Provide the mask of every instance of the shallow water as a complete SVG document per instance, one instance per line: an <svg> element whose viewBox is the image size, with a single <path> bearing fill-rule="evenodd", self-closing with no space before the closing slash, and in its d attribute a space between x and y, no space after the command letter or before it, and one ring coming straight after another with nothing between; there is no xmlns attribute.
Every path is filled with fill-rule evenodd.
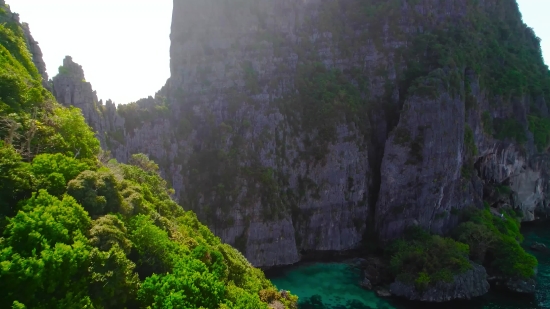
<svg viewBox="0 0 550 309"><path fill-rule="evenodd" d="M460 309L464 308L483 309L550 309L550 254L544 253L530 252L536 255L539 261L537 292L535 296L524 296L508 292L492 291L484 297L468 302L457 302L431 305L420 303L409 302L392 299L384 299L377 297L374 292L364 290L358 284L360 280L360 271L342 263L318 263L306 264L279 271L269 277L279 289L289 290L300 297L299 309L394 309L433 308ZM550 221L526 227L522 231L525 237L525 246L537 242L545 243L550 249Z"/></svg>

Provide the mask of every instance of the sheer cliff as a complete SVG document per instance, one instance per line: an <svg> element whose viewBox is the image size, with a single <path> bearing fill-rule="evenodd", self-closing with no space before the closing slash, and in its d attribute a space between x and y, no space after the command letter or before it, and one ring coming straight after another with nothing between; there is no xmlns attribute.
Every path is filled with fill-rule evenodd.
<svg viewBox="0 0 550 309"><path fill-rule="evenodd" d="M484 201L496 208L508 204L522 212L527 222L548 212L547 152L550 136L547 99L550 94L550 75L542 60L538 38L524 23L514 0L423 0L255 1L175 0L171 36L171 79L154 97L126 105L101 104L85 79L81 68L68 57L53 81L54 93L60 103L79 106L103 145L118 160L125 163L133 153L146 153L160 165L164 178L175 188L175 196L186 209L191 209L223 240L238 247L256 267L295 263L307 251L341 251L358 247L363 240L389 240L401 235L406 226L419 225L434 233L444 234L457 225L459 210L471 206L482 207Z"/></svg>

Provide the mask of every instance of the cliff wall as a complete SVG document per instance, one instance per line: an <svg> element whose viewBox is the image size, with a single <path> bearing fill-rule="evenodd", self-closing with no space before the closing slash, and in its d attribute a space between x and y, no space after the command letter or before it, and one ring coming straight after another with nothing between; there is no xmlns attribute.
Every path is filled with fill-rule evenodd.
<svg viewBox="0 0 550 309"><path fill-rule="evenodd" d="M164 88L153 97L127 105L99 104L90 85L84 82L81 68L66 58L65 73L54 78L54 92L59 102L80 107L105 147L119 161L125 162L132 153L144 152L161 165L163 175L171 184L180 203L193 211L223 240L238 247L256 267L296 263L303 252L353 249L377 235L382 241L398 237L407 225L419 225L435 233L446 233L457 224L459 210L471 206L482 207L484 201L496 208L509 204L524 213L524 220L532 220L548 211L547 151L549 138L547 97L550 93L548 69L542 62L539 43L531 29L523 24L515 1L418 0L414 1L317 0L251 1L177 0L174 5L171 39L171 77Z"/></svg>

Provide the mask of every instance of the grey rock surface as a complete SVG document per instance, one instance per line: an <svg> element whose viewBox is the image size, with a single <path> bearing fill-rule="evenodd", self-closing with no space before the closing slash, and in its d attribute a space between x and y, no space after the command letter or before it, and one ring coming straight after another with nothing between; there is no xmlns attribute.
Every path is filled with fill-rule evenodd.
<svg viewBox="0 0 550 309"><path fill-rule="evenodd" d="M412 45L408 34L423 33L449 22L462 23L471 10L493 16L499 16L501 1L485 0L473 3L458 0L440 1L435 0L405 1L396 10L365 16L357 7L362 1L284 0L237 1L229 6L214 0L174 0L171 36L171 78L155 96L124 106L99 102L81 67L68 58L64 59L63 71L53 79L53 91L59 102L81 108L86 119L106 149L120 162L126 162L133 153L145 153L159 164L162 176L175 188L174 198L186 209L192 210L224 241L235 246L256 266L286 265L299 261L302 252L346 250L359 247L364 235L379 235L384 241L399 237L407 225L419 225L437 234L446 234L458 224L458 212L466 207L483 207L483 201L498 185L510 188L510 195L494 194L491 204L516 208L524 214L523 220L529 221L550 214L548 158L535 150L532 133L524 145L507 140L497 140L484 130L482 117L486 111L492 119L514 118L527 130L529 109L533 106L548 114L544 98L520 97L511 99L490 97L475 74L467 68L439 68L429 74L438 82L436 96L417 93L409 95L399 87L407 65L398 55ZM320 102L315 89L326 90L341 80L359 90L355 98L365 108L348 112L335 109L316 118L324 109L320 104L309 107L305 105L310 97ZM457 89L450 89L446 82L453 74L463 76ZM476 151L474 155L463 137L471 130ZM469 88L476 108L468 108L463 93ZM328 84L315 88L315 78L322 75L331 80ZM339 93L342 102L349 93ZM341 103L336 95L330 103Z"/></svg>
<svg viewBox="0 0 550 309"><path fill-rule="evenodd" d="M536 291L537 283L534 278L526 279L501 276L490 277L489 280L490 282L495 285L506 289L513 292L523 294L534 294Z"/></svg>

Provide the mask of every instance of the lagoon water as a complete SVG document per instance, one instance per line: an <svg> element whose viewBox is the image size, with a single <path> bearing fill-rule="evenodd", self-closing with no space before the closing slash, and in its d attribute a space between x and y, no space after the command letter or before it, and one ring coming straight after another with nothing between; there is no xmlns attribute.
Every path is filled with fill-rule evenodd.
<svg viewBox="0 0 550 309"><path fill-rule="evenodd" d="M279 289L289 290L300 297L299 309L400 309L433 308L460 309L464 308L481 309L550 309L550 254L544 253L530 252L536 255L539 261L538 276L538 288L535 296L524 296L508 292L492 291L484 297L468 302L457 302L431 305L377 297L374 292L364 290L358 284L360 280L360 271L342 263L319 263L305 264L280 271L269 277ZM529 245L536 241L546 244L550 249L550 222L542 222L523 228L523 233L525 237L524 245Z"/></svg>

